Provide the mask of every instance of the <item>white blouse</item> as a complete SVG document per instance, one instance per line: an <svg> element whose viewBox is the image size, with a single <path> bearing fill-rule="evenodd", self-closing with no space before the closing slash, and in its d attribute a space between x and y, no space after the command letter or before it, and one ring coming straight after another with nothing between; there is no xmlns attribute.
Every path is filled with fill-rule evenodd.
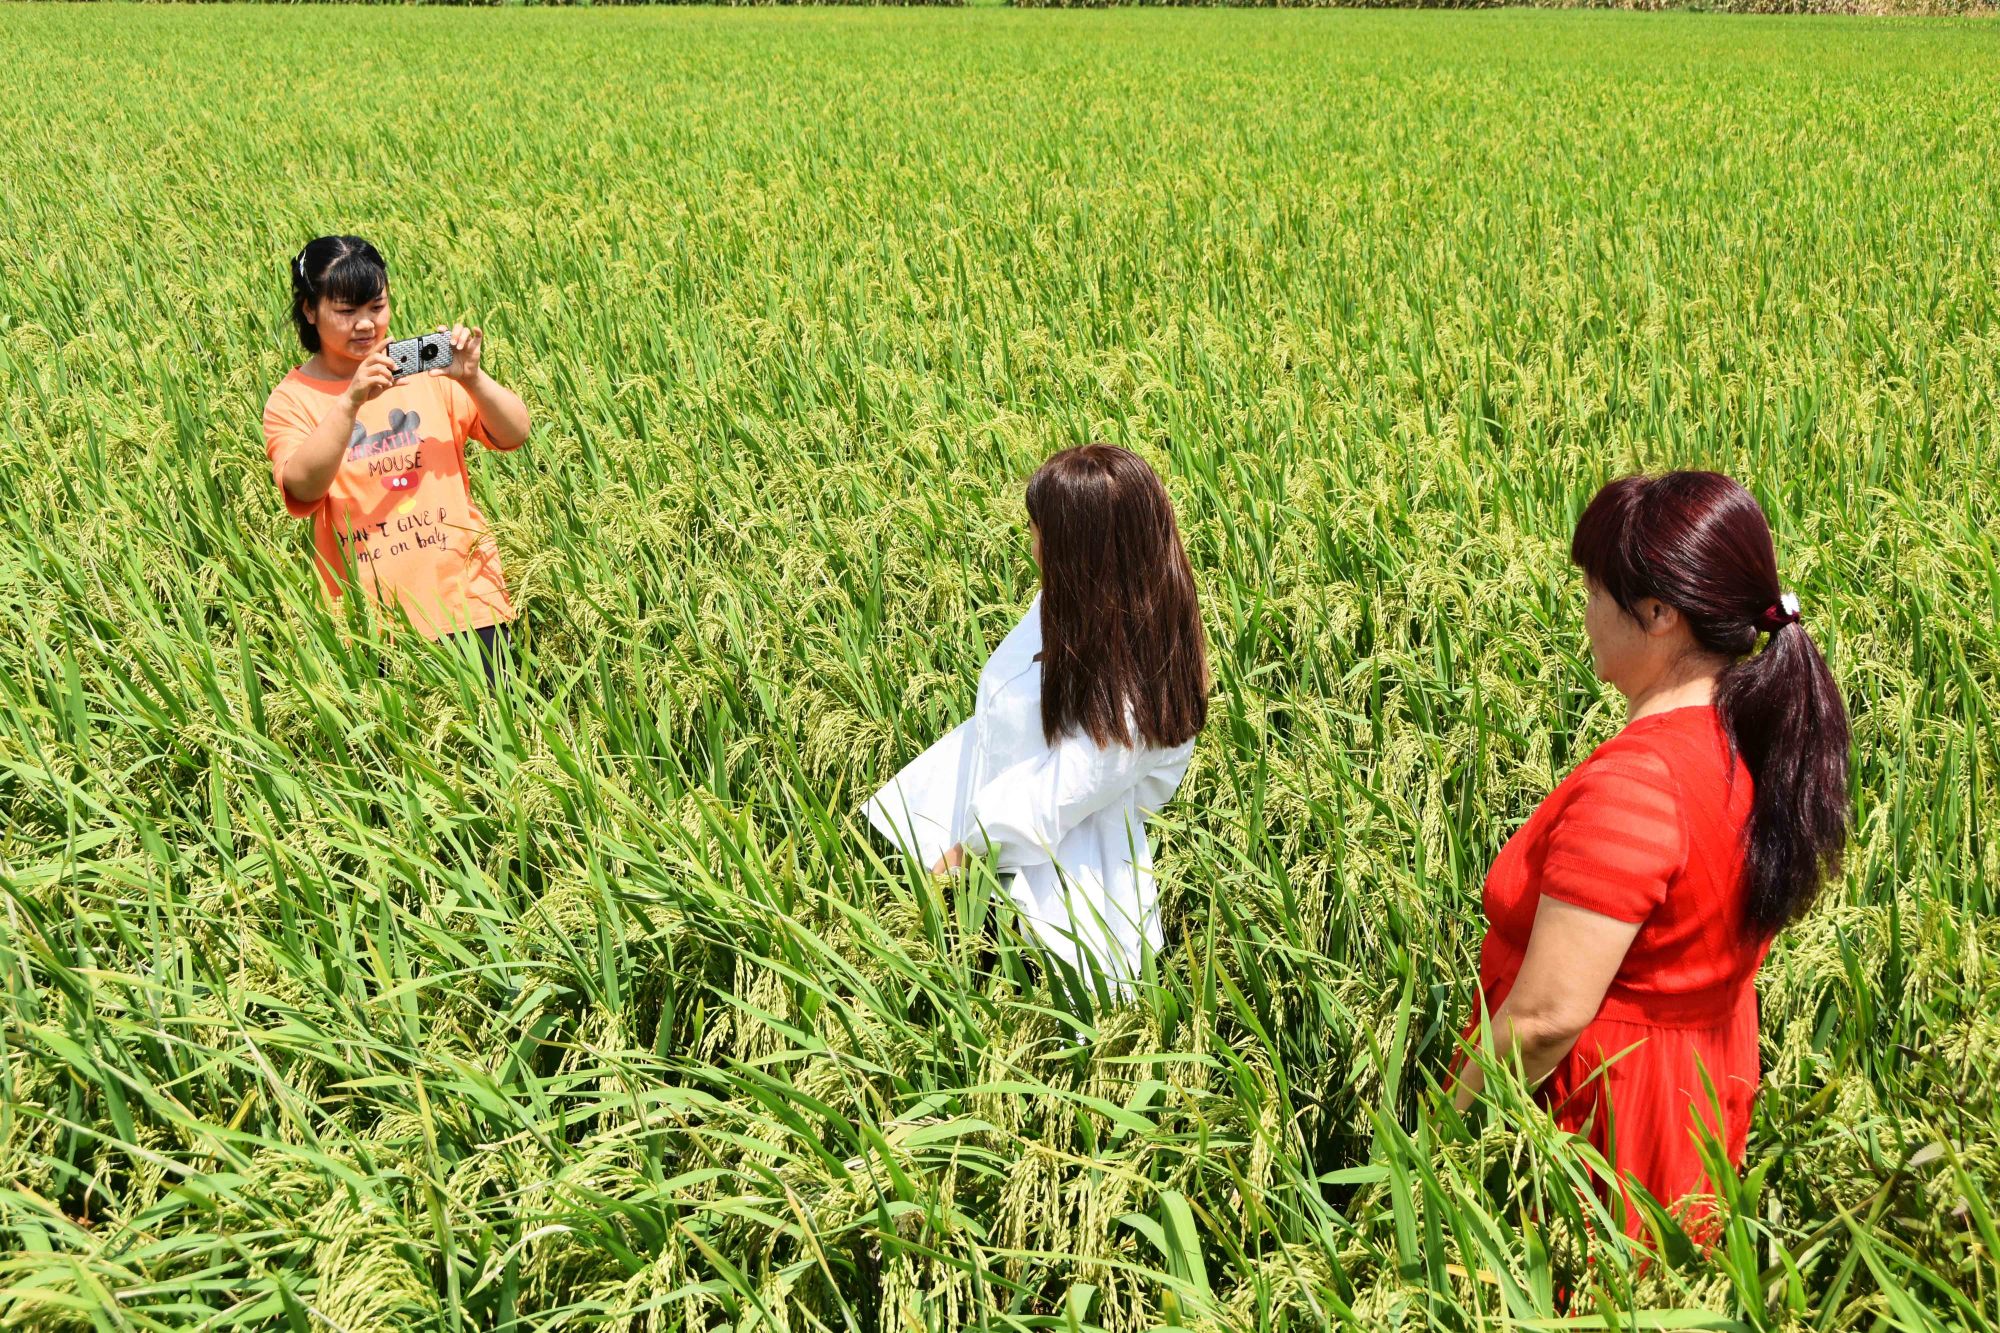
<svg viewBox="0 0 2000 1333"><path fill-rule="evenodd" d="M992 852L1002 882L1044 946L1088 976L1093 967L1114 985L1137 977L1144 947L1158 950L1162 941L1145 819L1170 799L1186 772L1194 741L1163 750L1144 744L1099 746L1086 734L1067 735L1051 746L1044 740L1041 715L1040 594L981 671L974 715L913 762L871 799L866 810L877 828L928 867L954 843L963 844L969 861Z"/></svg>

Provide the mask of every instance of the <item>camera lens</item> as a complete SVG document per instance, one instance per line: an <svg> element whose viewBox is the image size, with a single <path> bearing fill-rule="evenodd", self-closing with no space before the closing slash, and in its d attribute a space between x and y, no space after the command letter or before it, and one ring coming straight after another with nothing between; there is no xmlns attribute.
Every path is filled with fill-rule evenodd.
<svg viewBox="0 0 2000 1333"><path fill-rule="evenodd" d="M438 353L438 347L434 344L424 344L421 348L420 356L424 359L434 359Z"/></svg>

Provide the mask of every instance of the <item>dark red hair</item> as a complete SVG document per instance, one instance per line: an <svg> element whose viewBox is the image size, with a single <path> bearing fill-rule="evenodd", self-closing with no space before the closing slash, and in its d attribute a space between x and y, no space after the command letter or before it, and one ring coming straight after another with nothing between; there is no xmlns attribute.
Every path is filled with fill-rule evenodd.
<svg viewBox="0 0 2000 1333"><path fill-rule="evenodd" d="M1135 743L1134 736L1162 749L1183 744L1205 724L1209 683L1205 645L1193 577L1166 489L1148 464L1129 450L1104 443L1065 449L1047 460L1028 482L1025 506L1041 537L1042 719L1047 741L1075 732L1087 733L1097 744Z"/></svg>
<svg viewBox="0 0 2000 1333"><path fill-rule="evenodd" d="M1848 719L1837 684L1802 623L1783 608L1771 531L1756 499L1736 481L1715 472L1683 471L1655 477L1631 476L1611 482L1598 492L1576 525L1570 559L1629 615L1642 599L1653 598L1679 610L1700 647L1730 660L1718 683L1716 705L1728 735L1752 776L1756 792L1746 835L1744 878L1746 929L1767 936L1807 911L1825 878L1838 871L1850 824ZM1761 651L1752 652L1764 632L1771 636Z"/></svg>

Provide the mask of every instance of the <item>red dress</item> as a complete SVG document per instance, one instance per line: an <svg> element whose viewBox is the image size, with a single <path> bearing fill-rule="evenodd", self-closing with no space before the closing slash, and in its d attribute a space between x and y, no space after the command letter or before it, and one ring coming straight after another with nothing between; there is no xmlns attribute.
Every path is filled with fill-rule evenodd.
<svg viewBox="0 0 2000 1333"><path fill-rule="evenodd" d="M1743 1161L1753 1100L1760 1076L1755 976L1770 942L1743 934L1743 842L1753 787L1712 706L1680 708L1640 719L1597 749L1553 791L1503 849L1488 873L1482 902L1490 926L1480 952L1480 987L1487 1012L1498 1010L1519 973L1540 899L1545 895L1622 921L1642 923L1596 1015L1539 1091L1559 1125L1588 1138L1620 1171L1703 1231L1700 1197L1713 1191L1697 1151L1697 1124L1716 1132L1735 1167ZM1640 1235L1644 1216L1627 1203L1626 1231Z"/></svg>

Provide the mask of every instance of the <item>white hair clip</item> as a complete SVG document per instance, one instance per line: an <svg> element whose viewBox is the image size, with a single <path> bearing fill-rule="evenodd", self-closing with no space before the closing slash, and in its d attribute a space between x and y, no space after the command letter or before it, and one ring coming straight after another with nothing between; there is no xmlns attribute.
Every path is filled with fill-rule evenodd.
<svg viewBox="0 0 2000 1333"><path fill-rule="evenodd" d="M1800 602L1794 593L1782 592L1778 602L1762 612L1757 622L1758 628L1767 633L1772 633L1801 619Z"/></svg>

